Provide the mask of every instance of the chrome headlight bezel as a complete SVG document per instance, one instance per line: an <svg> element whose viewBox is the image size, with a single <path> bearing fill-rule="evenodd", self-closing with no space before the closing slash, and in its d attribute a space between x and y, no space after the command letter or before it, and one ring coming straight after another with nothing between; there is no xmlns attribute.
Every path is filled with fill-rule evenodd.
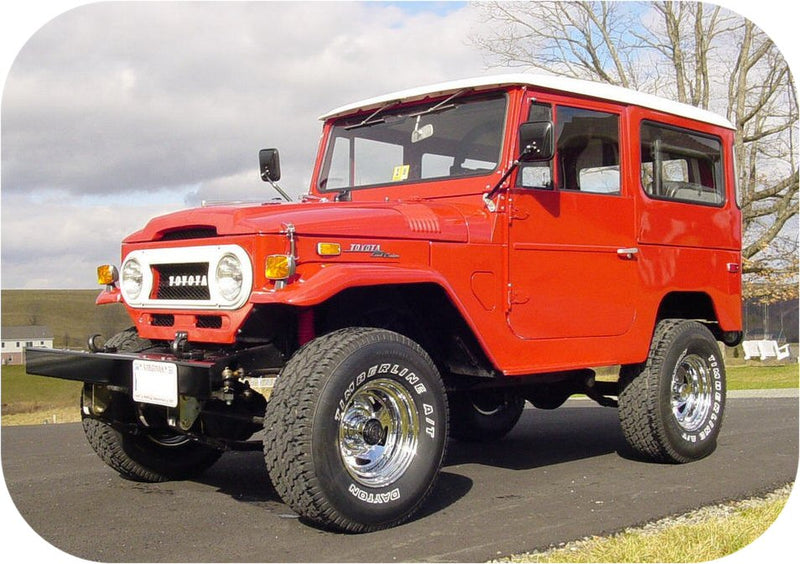
<svg viewBox="0 0 800 564"><path fill-rule="evenodd" d="M135 258L128 258L123 264L120 274L120 289L126 301L134 301L138 300L142 292L144 285L144 273L141 263Z"/></svg>
<svg viewBox="0 0 800 564"><path fill-rule="evenodd" d="M214 280L219 297L229 303L235 303L241 294L244 282L244 277L242 264L240 259L234 253L226 253L219 258L216 264Z"/></svg>

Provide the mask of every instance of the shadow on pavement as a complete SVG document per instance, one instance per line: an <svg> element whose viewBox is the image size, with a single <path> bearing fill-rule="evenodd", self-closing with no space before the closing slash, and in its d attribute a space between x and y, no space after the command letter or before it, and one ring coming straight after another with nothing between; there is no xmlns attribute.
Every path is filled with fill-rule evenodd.
<svg viewBox="0 0 800 564"><path fill-rule="evenodd" d="M615 453L627 459L636 460L635 456L627 444L621 430L616 409L597 406L587 403L583 406L570 405L554 410L526 409L516 427L502 440L488 443L475 443L451 441L444 467L453 470L457 465L469 463L515 470L531 469Z"/></svg>

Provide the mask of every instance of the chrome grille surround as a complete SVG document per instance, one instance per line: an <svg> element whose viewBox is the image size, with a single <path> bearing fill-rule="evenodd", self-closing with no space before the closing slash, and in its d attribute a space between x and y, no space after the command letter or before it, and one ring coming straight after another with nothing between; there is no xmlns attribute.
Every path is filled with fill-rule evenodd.
<svg viewBox="0 0 800 564"><path fill-rule="evenodd" d="M238 245L211 245L206 246L137 250L133 251L126 256L123 265L130 260L135 260L140 263L143 276L143 289L135 299L122 291L124 300L130 307L146 309L236 310L247 301L253 286L253 275L252 262L246 251ZM242 290L232 302L223 298L217 286L215 276L218 262L226 255L233 255L240 261L242 269Z"/></svg>

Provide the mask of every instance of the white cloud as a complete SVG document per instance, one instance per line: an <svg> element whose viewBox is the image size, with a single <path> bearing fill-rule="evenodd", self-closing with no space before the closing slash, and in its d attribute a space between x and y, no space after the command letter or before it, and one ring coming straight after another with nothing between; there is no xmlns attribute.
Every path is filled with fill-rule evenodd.
<svg viewBox="0 0 800 564"><path fill-rule="evenodd" d="M43 27L22 50L10 74L3 97L4 129L4 190L26 190L54 186L72 192L98 192L136 189L147 190L229 176L252 166L252 156L264 142L287 147L288 172L308 167L320 125L313 118L335 105L393 89L480 72L480 58L463 41L470 20L459 13L450 14L444 27L442 17L427 13L409 15L393 5L362 3L266 3L251 4L113 3L88 5L64 14Z"/></svg>
<svg viewBox="0 0 800 564"><path fill-rule="evenodd" d="M33 196L12 194L3 196L2 215L2 286L20 288L81 288L92 287L96 284L95 269L98 264L119 263L120 243L124 237L143 226L151 217L179 209L182 203L166 201L156 196L153 202L138 203L126 198L97 198L95 202L82 201L59 192L45 192Z"/></svg>
<svg viewBox="0 0 800 564"><path fill-rule="evenodd" d="M306 191L321 128L316 116L347 102L421 84L481 74L482 58L465 40L474 21L471 7L460 3L441 5L331 2L179 3L102 3L79 6L45 23L20 50L7 76L2 102L2 283L4 287L66 287L91 285L95 264L118 257L120 239L162 208L148 203L171 191L176 202L195 205L204 199L272 199L272 189L260 181L257 170L257 151L273 145L281 149L284 188L294 196ZM41 204L38 196L61 193L61 203ZM110 195L119 197L113 205L92 202ZM42 235L43 230L55 234L58 242ZM84 276L72 275L79 267L89 272ZM141 205L125 204L124 194Z"/></svg>

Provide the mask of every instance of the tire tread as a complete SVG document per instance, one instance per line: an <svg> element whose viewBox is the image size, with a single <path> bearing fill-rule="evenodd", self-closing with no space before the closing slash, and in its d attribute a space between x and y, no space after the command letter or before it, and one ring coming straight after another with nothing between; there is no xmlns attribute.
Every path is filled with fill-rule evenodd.
<svg viewBox="0 0 800 564"><path fill-rule="evenodd" d="M314 467L311 441L312 431L311 426L318 397L330 374L349 349L378 341L388 333L396 342L410 345L425 354L414 342L398 334L378 329L354 327L342 329L313 340L293 355L279 376L268 405L265 420L264 455L268 473L278 494L298 514L324 528L354 533L361 533L395 526L407 520L432 491L433 481L411 511L401 518L389 523L371 525L355 522L342 515L329 503L321 489Z"/></svg>
<svg viewBox="0 0 800 564"><path fill-rule="evenodd" d="M629 445L639 454L648 459L659 462L684 463L695 459L679 452L672 446L665 427L659 415L659 372L665 361L673 341L684 332L695 331L710 333L706 327L698 322L679 319L666 319L659 322L655 329L648 358L645 363L623 367L620 374L619 418L623 433Z"/></svg>

